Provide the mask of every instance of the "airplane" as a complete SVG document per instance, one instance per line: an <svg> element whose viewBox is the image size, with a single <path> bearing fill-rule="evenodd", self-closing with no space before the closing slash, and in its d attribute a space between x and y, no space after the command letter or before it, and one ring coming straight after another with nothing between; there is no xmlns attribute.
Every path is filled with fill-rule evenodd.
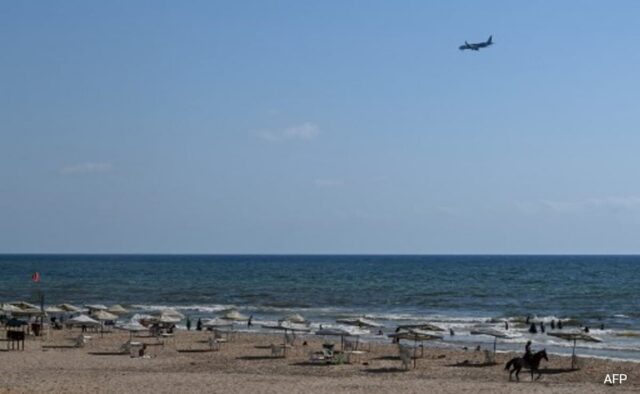
<svg viewBox="0 0 640 394"><path fill-rule="evenodd" d="M486 42L477 43L473 43L469 44L466 40L465 44L459 47L460 50L465 50L467 49L477 51L482 48L483 48L487 47L493 44L492 37L491 35Z"/></svg>

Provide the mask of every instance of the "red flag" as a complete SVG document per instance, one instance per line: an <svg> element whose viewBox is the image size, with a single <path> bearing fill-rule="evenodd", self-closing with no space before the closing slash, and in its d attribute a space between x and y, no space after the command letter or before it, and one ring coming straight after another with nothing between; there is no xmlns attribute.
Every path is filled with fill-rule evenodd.
<svg viewBox="0 0 640 394"><path fill-rule="evenodd" d="M40 282L41 276L39 272L34 272L31 278L33 282Z"/></svg>

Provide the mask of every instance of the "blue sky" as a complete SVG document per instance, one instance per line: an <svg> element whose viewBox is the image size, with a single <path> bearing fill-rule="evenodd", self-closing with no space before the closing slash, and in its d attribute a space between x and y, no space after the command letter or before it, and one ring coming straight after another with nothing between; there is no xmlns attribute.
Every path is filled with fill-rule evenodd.
<svg viewBox="0 0 640 394"><path fill-rule="evenodd" d="M0 252L205 253L640 253L640 208L638 104L640 100L639 3L631 1L499 2L254 1L212 2L75 1L43 2L3 1L0 12ZM478 53L456 49L464 40L482 41L493 33L495 46Z"/></svg>

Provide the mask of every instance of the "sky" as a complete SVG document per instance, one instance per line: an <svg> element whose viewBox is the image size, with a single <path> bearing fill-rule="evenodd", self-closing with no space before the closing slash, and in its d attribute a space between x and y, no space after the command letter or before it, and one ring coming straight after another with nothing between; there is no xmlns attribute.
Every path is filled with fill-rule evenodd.
<svg viewBox="0 0 640 394"><path fill-rule="evenodd" d="M108 1L1 1L0 6L0 253L348 253L467 254L640 253L640 136L638 112L640 100L639 1L448 1ZM464 41L480 42L492 35L495 45L479 52L457 50Z"/></svg>

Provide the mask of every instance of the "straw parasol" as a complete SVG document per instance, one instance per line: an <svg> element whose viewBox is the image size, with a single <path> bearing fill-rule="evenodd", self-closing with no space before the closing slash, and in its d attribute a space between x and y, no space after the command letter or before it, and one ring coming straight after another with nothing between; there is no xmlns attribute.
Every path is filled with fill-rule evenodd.
<svg viewBox="0 0 640 394"><path fill-rule="evenodd" d="M124 315L128 313L129 311L119 304L115 304L107 309L107 312L117 315Z"/></svg>
<svg viewBox="0 0 640 394"><path fill-rule="evenodd" d="M62 309L56 306L50 306L44 309L47 314L57 314L64 313L66 312Z"/></svg>
<svg viewBox="0 0 640 394"><path fill-rule="evenodd" d="M549 332L548 335L556 337L570 341L573 341L572 360L571 368L575 370L577 361L575 352L576 346L576 341L578 340L586 342L602 342L599 338L594 337L583 332Z"/></svg>
<svg viewBox="0 0 640 394"><path fill-rule="evenodd" d="M127 331L131 332L130 333L130 340L132 339L133 335L134 332L138 332L147 331L148 329L149 328L143 326L143 325L136 321L132 321L126 324L116 325L115 328Z"/></svg>
<svg viewBox="0 0 640 394"><path fill-rule="evenodd" d="M0 312L9 313L13 313L21 310L20 308L14 305L4 303L6 304L0 304Z"/></svg>
<svg viewBox="0 0 640 394"><path fill-rule="evenodd" d="M39 308L35 307L31 308L32 307L29 308L19 309L12 312L13 315L20 316L44 316L47 314Z"/></svg>
<svg viewBox="0 0 640 394"><path fill-rule="evenodd" d="M351 319L341 319L335 320L339 323L356 326L359 327L382 327L383 325L371 320L364 317L357 317L359 318Z"/></svg>
<svg viewBox="0 0 640 394"><path fill-rule="evenodd" d="M76 325L96 326L100 326L100 322L91 318L89 316L81 314L67 321L67 324Z"/></svg>
<svg viewBox="0 0 640 394"><path fill-rule="evenodd" d="M25 301L13 301L15 302L10 302L9 304L17 307L24 310L25 309L39 308L35 305Z"/></svg>
<svg viewBox="0 0 640 394"><path fill-rule="evenodd" d="M357 332L353 332L340 328L325 328L315 332L315 335L324 336L339 336L341 341L341 350L345 349L344 348L344 338L348 336L357 336L360 334Z"/></svg>
<svg viewBox="0 0 640 394"><path fill-rule="evenodd" d="M150 315L157 318L166 317L175 320L174 322L178 322L186 317L185 316L185 315L172 308L167 308L165 309L159 310L151 312Z"/></svg>
<svg viewBox="0 0 640 394"><path fill-rule="evenodd" d="M403 330L387 335L392 338L396 338L398 341L402 339L414 341L414 353L413 357L414 361L414 368L416 367L417 351L417 343L421 342L422 356L424 351L423 342L426 341L433 340L442 339L442 336L437 335L430 332L418 329L410 329L406 330Z"/></svg>
<svg viewBox="0 0 640 394"><path fill-rule="evenodd" d="M396 330L401 330L418 329L428 331L441 332L445 331L444 329L436 325L426 322L421 323L400 325L399 325Z"/></svg>
<svg viewBox="0 0 640 394"><path fill-rule="evenodd" d="M295 314L288 315L281 319L281 321L289 322L298 324L302 324L306 323L306 322L305 318L301 315L297 313L293 313Z"/></svg>
<svg viewBox="0 0 640 394"><path fill-rule="evenodd" d="M237 321L245 321L249 320L249 318L238 311L234 309L225 312L223 316L221 318L226 320Z"/></svg>
<svg viewBox="0 0 640 394"><path fill-rule="evenodd" d="M295 334L295 332L308 332L311 330L307 326L299 324L286 321L281 321L276 325L262 325L262 329L263 328L274 330L279 330L283 331L284 337L283 355L286 357L287 341L287 332L291 332Z"/></svg>
<svg viewBox="0 0 640 394"><path fill-rule="evenodd" d="M494 348L493 346L494 360L495 358L497 347L497 339L500 338L510 338L510 336L502 332L493 329L487 328L479 328L470 331L471 336L472 335L481 335L490 336L494 337Z"/></svg>
<svg viewBox="0 0 640 394"><path fill-rule="evenodd" d="M81 310L80 308L70 304L66 303L62 304L60 304L56 306L66 312L72 313L81 312Z"/></svg>
<svg viewBox="0 0 640 394"><path fill-rule="evenodd" d="M89 304L84 306L92 313L95 311L103 310L107 310L107 308L105 305L101 304Z"/></svg>
<svg viewBox="0 0 640 394"><path fill-rule="evenodd" d="M105 310L98 310L92 314L92 316L95 320L102 321L114 321L118 319L118 316Z"/></svg>

